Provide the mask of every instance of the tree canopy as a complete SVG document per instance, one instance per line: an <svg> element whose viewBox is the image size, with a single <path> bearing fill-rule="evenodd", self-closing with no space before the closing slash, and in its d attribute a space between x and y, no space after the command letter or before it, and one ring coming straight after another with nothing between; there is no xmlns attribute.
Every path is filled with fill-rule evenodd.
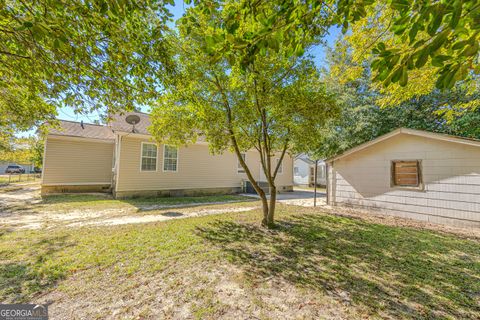
<svg viewBox="0 0 480 320"><path fill-rule="evenodd" d="M24 130L48 120L53 120L58 107L65 106L73 108L77 112L86 112L101 108L104 113L133 108L136 103L145 103L159 92L161 74L169 68L169 55L164 36L167 31L166 23L169 15L165 5L174 1L158 0L139 1L135 0L72 0L68 1L54 0L26 1L18 0L0 0L0 134L7 135L13 131Z"/></svg>
<svg viewBox="0 0 480 320"><path fill-rule="evenodd" d="M7 150L3 150L0 154L0 161L19 164L34 164L35 167L41 167L43 162L43 139L36 137L29 137L27 138L17 138L12 141L11 147Z"/></svg>
<svg viewBox="0 0 480 320"><path fill-rule="evenodd" d="M13 132L30 128L54 117L59 106L69 106L79 113L100 109L105 114L147 104L161 94L165 74L172 70L171 50L164 36L169 32L166 23L170 16L165 4L174 4L173 0L74 0L70 1L52 0L27 1L19 0L0 0L0 110L1 120L0 139L7 139ZM254 62L256 55L263 55L273 50L288 57L301 56L309 46L322 42L330 27L340 25L351 39L359 63L367 63L376 82L386 85L384 98L396 103L431 91L435 88L453 88L454 84L461 83L467 88L467 94L478 92L480 19L480 6L476 0L429 1L421 0L239 0L234 7L224 0L185 0L206 14L222 9L224 14L214 33L208 37L203 49L211 57L240 60L240 68L244 69ZM181 19L187 33L200 26L190 14L189 19ZM472 100L468 105L448 106L454 109L477 108L479 103ZM252 28L240 28L240 20L248 18Z"/></svg>
<svg viewBox="0 0 480 320"><path fill-rule="evenodd" d="M179 36L172 39L177 54L173 57L178 66L167 84L165 94L153 108L151 116L152 122L151 132L160 143L180 145L195 142L200 136L207 141L212 152L220 153L229 150L235 153L248 178L262 199L264 211L263 225L272 227L274 219L276 188L275 179L282 161L286 153L309 144L313 140L317 139L317 134L327 120L335 116L338 110L331 95L327 91L311 59L306 56L295 56L289 57L282 52L289 47L279 48L279 52L271 50L263 55L257 55L247 68L243 68L241 55L234 54L214 57L204 51L213 39L219 37L220 26L226 20L230 7L239 5L234 1L230 1L220 8L206 12L197 7L190 9L180 25ZM254 174L240 154L249 150L255 150L259 153L261 166L270 188L271 197L269 203ZM259 26L252 23L249 15L236 20L238 30L253 30ZM258 170L256 164L253 170Z"/></svg>
<svg viewBox="0 0 480 320"><path fill-rule="evenodd" d="M255 55L265 53L267 49L278 50L281 44L287 44L291 49L285 53L289 55L296 54L301 55L312 42L321 41L328 28L332 26L341 26L344 32L360 41L356 43L358 59L367 62L375 81L381 82L398 101L400 97L410 98L418 94L424 94L436 88L441 89L453 88L455 84L463 81L471 93L478 89L476 82L479 76L480 4L475 0L434 1L414 0L363 0L359 1L339 0L275 0L263 1L241 0L238 9L231 8L226 20L221 26L222 36L212 39L206 50L215 56L227 52L243 55L243 66L249 65ZM247 32L238 30L234 21L238 16L247 15L261 27ZM223 5L224 1L194 1L206 11ZM476 108L476 103L465 107Z"/></svg>
<svg viewBox="0 0 480 320"><path fill-rule="evenodd" d="M388 99L377 83L373 82L368 68L361 66L355 73L355 77L346 76L346 70L353 69L359 66L353 61L351 52L342 50L343 44L330 51L327 57L329 70L324 71L323 78L328 87L336 93L337 101L341 109L341 115L328 123L319 138L314 155L319 158L327 158L380 136L400 127L404 127L435 132L480 139L480 109L472 109L468 108L459 113L450 114L447 116L441 106L469 104L473 100L478 99L478 95L470 95L462 84L457 84L454 88L441 90L435 89L426 93L407 99L397 104L384 104Z"/></svg>
<svg viewBox="0 0 480 320"><path fill-rule="evenodd" d="M388 76L384 77L389 71L379 60L383 54L375 46L394 48L391 52L400 52L409 50L409 42L403 38L395 35L389 27L394 21L394 12L388 8L376 6L367 8L367 17L361 19L350 25L352 31L343 37L343 41L337 43L336 50L344 55L351 55L351 63L344 66L340 63L333 66L331 72L339 76L340 80L350 81L361 76L364 71L368 72L373 81L372 86L382 94L377 102L380 106L385 107L399 105L408 100L439 91L438 81L442 79L441 63L432 55L423 56L426 60L419 64L407 68L409 80L405 83L401 83L401 78ZM456 95L460 92L469 98L454 102L454 99L436 104L438 110L444 112L445 119L451 119L452 115L462 113L465 109L476 110L480 104L479 93L480 79L474 70L459 78L456 76L450 79L456 80L449 87L439 86L443 92ZM476 57L463 57L469 61L458 62L465 68L479 64L471 60ZM400 61L398 57L391 62ZM448 52L444 47L443 52Z"/></svg>

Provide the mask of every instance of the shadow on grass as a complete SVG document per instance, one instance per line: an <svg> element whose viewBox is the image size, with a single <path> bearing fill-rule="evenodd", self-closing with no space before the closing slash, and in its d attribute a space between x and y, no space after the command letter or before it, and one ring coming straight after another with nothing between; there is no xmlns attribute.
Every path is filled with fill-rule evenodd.
<svg viewBox="0 0 480 320"><path fill-rule="evenodd" d="M36 250L26 249L26 255L22 262L9 262L9 255L8 251L0 252L1 257L0 270L0 297L6 302L18 303L23 302L27 302L32 293L40 292L55 286L57 282L66 276L66 270L49 268L44 268L44 262L50 259L56 252L64 250L67 247L75 244L69 242L67 236L55 237L48 237L48 236L30 245Z"/></svg>
<svg viewBox="0 0 480 320"><path fill-rule="evenodd" d="M161 213L162 216L169 217L179 217L184 216L184 214L179 212L170 211L168 212Z"/></svg>
<svg viewBox="0 0 480 320"><path fill-rule="evenodd" d="M64 209L91 208L100 206L105 208L123 206L130 206L134 207L139 211L148 211L171 207L194 207L208 204L223 203L249 202L257 200L251 198L238 195L213 195L203 196L181 197L142 197L123 199L114 199L110 194L64 194L60 195L54 195L44 196L41 203L43 205L51 206Z"/></svg>
<svg viewBox="0 0 480 320"><path fill-rule="evenodd" d="M433 232L372 224L358 220L325 215L303 214L279 221L277 229L270 231L255 225L218 220L207 227L197 229L198 235L225 251L227 258L244 269L249 277L279 277L294 284L314 289L337 298L345 303L357 305L370 314L396 318L440 318L444 317L465 318L477 318L480 311L480 244Z"/></svg>

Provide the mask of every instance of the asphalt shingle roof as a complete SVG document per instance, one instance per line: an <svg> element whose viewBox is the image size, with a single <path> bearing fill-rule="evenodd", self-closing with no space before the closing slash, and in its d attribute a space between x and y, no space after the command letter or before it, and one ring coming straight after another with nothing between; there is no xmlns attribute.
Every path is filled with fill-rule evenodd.
<svg viewBox="0 0 480 320"><path fill-rule="evenodd" d="M125 121L126 117L130 115L136 115L140 117L140 122L135 125L135 134L151 135L150 134L147 129L150 126L151 122L148 114L139 112L126 112L128 113L114 115L107 125L101 125L85 123L63 120L59 120L60 128L50 128L50 134L55 135L98 139L111 140L115 140L115 132L121 132L132 133L133 126ZM204 137L200 136L197 141L205 141Z"/></svg>
<svg viewBox="0 0 480 320"><path fill-rule="evenodd" d="M127 123L125 120L127 116L131 115L135 115L139 116L140 122L135 125L135 133L147 135L151 135L150 134L147 129L151 123L148 114L139 112L129 112L122 114L117 114L111 117L114 118L110 121L109 125L114 131L125 132L132 132L133 128L131 124Z"/></svg>
<svg viewBox="0 0 480 320"><path fill-rule="evenodd" d="M90 138L95 139L114 140L114 134L111 128L107 126L101 125L78 122L63 120L59 120L60 127L57 128L53 127L51 128L49 133L53 135L76 137Z"/></svg>

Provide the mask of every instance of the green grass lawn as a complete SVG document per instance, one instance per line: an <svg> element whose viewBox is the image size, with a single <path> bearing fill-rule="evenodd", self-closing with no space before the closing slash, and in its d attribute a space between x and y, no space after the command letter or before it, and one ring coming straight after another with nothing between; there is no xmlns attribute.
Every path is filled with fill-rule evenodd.
<svg viewBox="0 0 480 320"><path fill-rule="evenodd" d="M39 173L35 175L33 174L23 174L21 175L15 174L10 177L8 176L10 175L0 175L0 185L11 183L13 184L22 183L28 182L39 181L40 177Z"/></svg>
<svg viewBox="0 0 480 320"><path fill-rule="evenodd" d="M277 230L263 230L258 223L261 213L257 211L208 216L148 224L111 227L93 227L14 231L2 229L0 237L0 302L37 302L44 295L52 292L62 295L56 313L79 301L87 301L91 308L84 306L82 316L101 318L111 315L111 307L121 301L134 301L131 307L120 308L120 313L132 317L154 317L157 303L166 308L172 317L217 318L234 314L240 305L242 319L254 314L261 318L298 317L298 312L310 311L304 317L316 318L321 310L342 310L344 316L355 318L447 318L478 319L480 315L480 245L478 241L432 231L373 224L360 220L316 213L313 209L279 205Z"/></svg>
<svg viewBox="0 0 480 320"><path fill-rule="evenodd" d="M151 206L171 206L192 205L204 203L237 202L242 201L249 201L253 199L247 197L236 195L214 195L206 196L184 197L144 197L124 199L114 199L108 194L103 195L99 194L66 194L64 195L54 195L44 196L40 205L44 210L59 211L63 211L79 209L102 209L117 208L134 207L145 208Z"/></svg>

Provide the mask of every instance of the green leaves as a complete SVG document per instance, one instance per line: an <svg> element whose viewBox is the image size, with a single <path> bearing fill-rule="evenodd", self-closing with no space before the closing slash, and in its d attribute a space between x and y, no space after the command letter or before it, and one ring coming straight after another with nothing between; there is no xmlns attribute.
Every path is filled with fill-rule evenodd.
<svg viewBox="0 0 480 320"><path fill-rule="evenodd" d="M318 141L319 129L327 120L337 116L338 110L334 99L326 90L312 61L305 56L303 51L309 42L295 41L285 32L265 32L265 26L275 22L269 18L278 14L270 9L269 3L261 3L265 12L256 13L242 7L242 3L231 1L223 1L221 6L207 13L200 6L190 10L184 18L185 23L179 29L179 35L171 40L177 64L176 73L166 81L165 92L153 108L151 132L158 141L173 144L184 144L194 142L200 135L208 142L211 152L220 153L238 146L241 151L261 150L260 154L273 154L281 149L298 150L314 146L311 142ZM188 28L192 21L198 24L197 28ZM231 19L239 25L231 30ZM258 162L250 170L257 172Z"/></svg>
<svg viewBox="0 0 480 320"><path fill-rule="evenodd" d="M103 1L73 1L50 0L48 1L8 1L8 5L0 5L0 101L0 117L8 120L23 130L51 119L56 115L56 106L71 107L77 112L89 112L101 109L101 112L116 112L130 108L135 104L146 104L159 94L159 85L164 73L172 70L173 63L170 59L170 52L165 40L168 29L166 25L169 14L165 8L166 0L130 1L107 0ZM19 106L11 115L4 110L11 110L5 107L13 103ZM31 119L25 120L28 115Z"/></svg>
<svg viewBox="0 0 480 320"><path fill-rule="evenodd" d="M281 51L283 46L287 48L284 52L290 56L301 56L309 44L320 39L334 22L346 33L350 26L366 19L369 27L375 28L378 20L383 22L385 29L375 40L380 42L368 45L373 55L380 58L371 68L378 73L377 79L383 79L385 85L389 85L395 78L403 84L408 80L408 73L419 69L433 67L438 68L438 75L451 72L451 68L446 66L459 64L466 66L467 70L458 81L465 80L470 73L477 73L479 47L478 49L480 25L480 7L476 1L458 0L447 1L371 0L336 0L332 1L312 0L301 1L289 0L272 0L266 5L262 2L246 2L238 6L232 5L227 1L199 2L200 9L214 4L220 6L228 4L225 11L225 21L221 27L224 33L231 35L227 40L233 45L220 48L228 54L232 54L231 48L242 48L242 69L248 68L254 59L254 55L267 55L270 50L277 52ZM247 16L251 17L249 29L239 33L234 21ZM407 74L399 77L395 72L405 69ZM322 7L335 7L336 11L327 10L323 12ZM439 89L445 83L451 84L451 82L438 81ZM458 75L451 78L457 79Z"/></svg>
<svg viewBox="0 0 480 320"><path fill-rule="evenodd" d="M439 56L435 56L432 60L432 65L436 67L443 67L445 61L451 60L452 57L447 55L437 55Z"/></svg>
<svg viewBox="0 0 480 320"><path fill-rule="evenodd" d="M398 81L403 87L408 81L408 70L421 69L428 66L432 66L439 69L438 74L439 79L435 82L438 89L450 88L458 81L464 80L471 71L476 72L477 58L479 51L479 37L478 32L474 30L476 15L480 14L480 8L467 1L458 0L449 2L427 2L413 6L407 6L405 1L391 1L391 8L399 13L390 29L394 41L399 43L398 47L403 47L397 51L385 47L384 43L380 43L372 50L373 54L379 57L372 64L372 69L378 72L376 79L382 81L387 86ZM408 39L409 47L404 46L401 39ZM381 69L386 67L388 71Z"/></svg>
<svg viewBox="0 0 480 320"><path fill-rule="evenodd" d="M462 4L463 0L455 0L452 7L453 7L449 24L449 26L451 29L455 29L460 21L461 15L462 17L463 8Z"/></svg>
<svg viewBox="0 0 480 320"><path fill-rule="evenodd" d="M426 63L428 59L430 51L426 48L425 48L418 53L418 57L415 64L415 67L418 69L422 68Z"/></svg>

